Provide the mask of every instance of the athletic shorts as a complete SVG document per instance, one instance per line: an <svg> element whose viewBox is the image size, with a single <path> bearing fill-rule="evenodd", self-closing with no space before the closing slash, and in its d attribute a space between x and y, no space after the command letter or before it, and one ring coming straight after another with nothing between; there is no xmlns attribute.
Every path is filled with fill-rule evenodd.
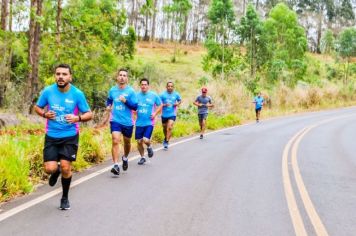
<svg viewBox="0 0 356 236"><path fill-rule="evenodd" d="M205 114L198 114L198 117L199 121L206 120L208 115L208 113L203 113Z"/></svg>
<svg viewBox="0 0 356 236"><path fill-rule="evenodd" d="M172 120L175 121L176 120L176 116L172 116L170 117L161 117L163 125L164 124L168 122L168 120Z"/></svg>
<svg viewBox="0 0 356 236"><path fill-rule="evenodd" d="M122 125L119 123L111 121L110 123L111 133L114 132L118 132L122 133L124 137L131 138L132 136L133 130L133 126L128 126Z"/></svg>
<svg viewBox="0 0 356 236"><path fill-rule="evenodd" d="M63 159L71 162L76 160L76 157L78 149L79 136L77 133L77 135L69 137L61 138L54 138L47 135L45 136L45 140L43 152L44 162L52 161L56 161L57 162L61 160L59 159Z"/></svg>
<svg viewBox="0 0 356 236"><path fill-rule="evenodd" d="M135 139L138 140L142 139L144 137L148 139L151 139L152 134L153 130L154 127L151 125L147 126L139 127L136 127L135 134Z"/></svg>
<svg viewBox="0 0 356 236"><path fill-rule="evenodd" d="M261 111L262 108L259 108L255 109L256 113L260 111Z"/></svg>

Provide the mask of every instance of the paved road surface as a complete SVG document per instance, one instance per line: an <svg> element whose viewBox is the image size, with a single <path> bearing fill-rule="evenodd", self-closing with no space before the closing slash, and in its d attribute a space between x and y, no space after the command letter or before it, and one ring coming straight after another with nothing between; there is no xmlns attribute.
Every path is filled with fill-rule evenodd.
<svg viewBox="0 0 356 236"><path fill-rule="evenodd" d="M350 108L320 112L310 113L273 119L223 130L209 134L202 141L196 136L171 146L168 151L157 150L150 163L139 167L136 160L132 160L129 165L129 170L118 177L112 177L107 163L74 176L74 182L89 179L73 187L70 192L71 211L58 211L60 195L53 192L60 184L53 188L45 186L32 194L1 206L0 217L0 235L118 235L129 236L133 235L166 236L175 235L234 236L239 235L250 236L320 235L356 235L356 108ZM39 203L22 210L27 202L33 204L34 200Z"/></svg>

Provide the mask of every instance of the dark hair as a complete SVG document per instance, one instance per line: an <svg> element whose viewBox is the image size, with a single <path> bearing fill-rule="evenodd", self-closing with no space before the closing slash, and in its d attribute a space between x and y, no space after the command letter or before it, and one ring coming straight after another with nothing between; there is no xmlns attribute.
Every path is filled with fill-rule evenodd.
<svg viewBox="0 0 356 236"><path fill-rule="evenodd" d="M171 83L174 87L174 83L172 81L168 81L166 85L167 87L169 83L170 84Z"/></svg>
<svg viewBox="0 0 356 236"><path fill-rule="evenodd" d="M60 64L55 67L54 72L58 69L56 68L65 68L69 70L70 74L72 74L72 70L70 66L67 64Z"/></svg>
<svg viewBox="0 0 356 236"><path fill-rule="evenodd" d="M124 68L120 68L118 71L118 74L122 71L126 72L128 75L128 72L129 74L128 69Z"/></svg>
<svg viewBox="0 0 356 236"><path fill-rule="evenodd" d="M140 84L144 81L146 81L149 86L149 80L147 78L143 78L140 80Z"/></svg>

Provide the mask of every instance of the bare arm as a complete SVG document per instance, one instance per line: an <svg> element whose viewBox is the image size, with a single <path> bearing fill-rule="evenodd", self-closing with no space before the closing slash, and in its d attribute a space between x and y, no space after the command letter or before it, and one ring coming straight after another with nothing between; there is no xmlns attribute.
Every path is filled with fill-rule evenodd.
<svg viewBox="0 0 356 236"><path fill-rule="evenodd" d="M54 111L50 111L52 110L47 111L43 108L39 107L40 106L35 105L35 112L40 116L47 119L55 119L55 117L56 113Z"/></svg>

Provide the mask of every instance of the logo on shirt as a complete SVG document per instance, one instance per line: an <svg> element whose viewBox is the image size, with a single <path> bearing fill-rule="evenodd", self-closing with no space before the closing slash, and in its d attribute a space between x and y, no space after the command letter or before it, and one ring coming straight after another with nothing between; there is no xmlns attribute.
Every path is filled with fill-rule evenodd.
<svg viewBox="0 0 356 236"><path fill-rule="evenodd" d="M71 103L71 104L75 102L72 100L70 100L66 98L65 101L65 103Z"/></svg>

